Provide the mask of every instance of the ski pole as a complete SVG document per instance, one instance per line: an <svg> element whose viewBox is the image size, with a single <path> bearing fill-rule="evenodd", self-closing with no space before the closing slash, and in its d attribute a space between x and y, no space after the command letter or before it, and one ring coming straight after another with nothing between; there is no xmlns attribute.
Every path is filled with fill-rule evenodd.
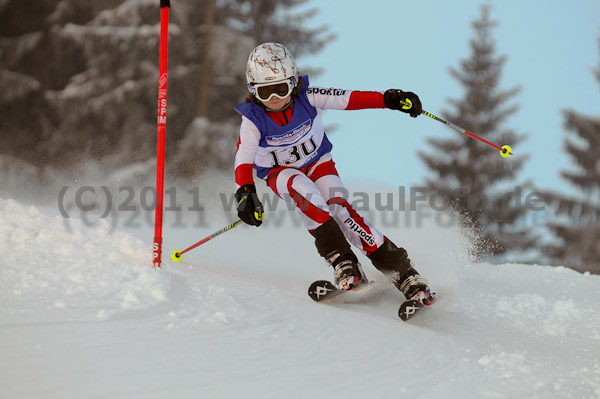
<svg viewBox="0 0 600 399"><path fill-rule="evenodd" d="M189 247L183 250L173 250L172 252L171 259L177 262L181 261L182 255L187 252L203 244L243 223L243 220L238 220L233 223L225 227L206 237ZM264 213L262 207L257 207L254 213L257 220L262 220Z"/></svg>
<svg viewBox="0 0 600 399"><path fill-rule="evenodd" d="M500 151L500 155L504 158L514 155L510 146L508 145L504 145L501 147L481 137L458 126L439 117L424 110L421 113L437 121L442 123L451 128L457 131L486 144ZM409 108L413 105L403 100L399 102Z"/></svg>
<svg viewBox="0 0 600 399"><path fill-rule="evenodd" d="M237 226L243 223L242 219L237 221L229 225L206 237L189 247L181 251L179 250L173 250L171 258L172 260L177 262L181 261L182 255L187 252L205 243L227 231L232 229Z"/></svg>

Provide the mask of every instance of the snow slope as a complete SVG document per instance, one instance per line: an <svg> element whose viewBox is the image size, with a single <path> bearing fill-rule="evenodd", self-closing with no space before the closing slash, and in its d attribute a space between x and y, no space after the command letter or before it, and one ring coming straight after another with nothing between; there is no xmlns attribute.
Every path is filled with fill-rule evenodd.
<svg viewBox="0 0 600 399"><path fill-rule="evenodd" d="M331 277L305 232L289 223L282 226L240 227L188 254L180 264L167 261L161 271L150 268L149 228L136 235L115 229L103 220L90 227L79 220L62 218L12 200L0 199L0 398L339 398L600 398L600 276L579 274L569 269L511 264L495 265L473 263L466 257L468 242L454 230L429 227L420 229L390 228L385 232L407 248L440 297L435 306L406 324L395 315L402 297L362 258L366 273L377 282L364 293L350 293L341 303L315 304L305 294L311 280ZM185 247L224 225L222 220L197 228L167 229L165 251Z"/></svg>

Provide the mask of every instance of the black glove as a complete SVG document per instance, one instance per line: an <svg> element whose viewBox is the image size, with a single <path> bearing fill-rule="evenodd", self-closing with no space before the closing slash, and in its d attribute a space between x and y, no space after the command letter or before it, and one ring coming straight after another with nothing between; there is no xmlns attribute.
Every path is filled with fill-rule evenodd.
<svg viewBox="0 0 600 399"><path fill-rule="evenodd" d="M254 184L246 184L238 189L235 194L235 197L238 204L237 209L239 218L244 222L250 225L259 227L262 223L263 213L264 213L262 204L258 198Z"/></svg>
<svg viewBox="0 0 600 399"><path fill-rule="evenodd" d="M420 99L415 93L407 92L397 89L389 89L384 94L384 103L387 108L401 111L410 114L411 117L415 118L422 113L422 105Z"/></svg>

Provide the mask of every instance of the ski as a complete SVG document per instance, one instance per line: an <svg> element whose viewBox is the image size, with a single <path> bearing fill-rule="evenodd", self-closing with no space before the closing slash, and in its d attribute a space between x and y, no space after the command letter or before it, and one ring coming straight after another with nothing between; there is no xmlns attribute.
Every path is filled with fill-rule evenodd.
<svg viewBox="0 0 600 399"><path fill-rule="evenodd" d="M344 291L339 289L331 282L327 280L318 280L309 285L308 294L311 299L317 302L321 302L329 300L349 291ZM435 300L435 296L433 296L433 301L427 305L416 299L406 300L399 306L398 315L402 321L407 321L424 310L426 308L430 306ZM361 286L350 291L358 291L370 284L361 284Z"/></svg>
<svg viewBox="0 0 600 399"><path fill-rule="evenodd" d="M325 280L318 280L311 284L308 290L308 294L311 299L317 302L323 301L337 296L345 292L345 291L338 289L334 284L329 281Z"/></svg>
<svg viewBox="0 0 600 399"><path fill-rule="evenodd" d="M425 309L430 306L436 301L436 297L434 292L428 295L423 292L419 294L421 300L417 299L413 299L405 300L400 306L398 311L398 315L402 321L407 321L413 317L421 312ZM424 300L427 304L423 303Z"/></svg>
<svg viewBox="0 0 600 399"><path fill-rule="evenodd" d="M327 280L317 280L312 283L309 287L308 292L309 297L315 301L319 302L331 299L344 293L350 292L354 292L359 291L373 283L374 282L370 282L362 283L358 286L352 289L348 290L342 290L338 288L331 282Z"/></svg>
<svg viewBox="0 0 600 399"><path fill-rule="evenodd" d="M413 317L424 310L427 306L421 302L417 300L411 299L413 300L406 300L401 304L399 309L398 314L401 320L406 321L410 320Z"/></svg>

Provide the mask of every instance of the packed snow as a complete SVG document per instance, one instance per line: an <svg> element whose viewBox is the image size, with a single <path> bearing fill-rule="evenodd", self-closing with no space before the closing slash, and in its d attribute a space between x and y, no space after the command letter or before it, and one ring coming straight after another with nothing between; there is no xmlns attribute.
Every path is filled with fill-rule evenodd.
<svg viewBox="0 0 600 399"><path fill-rule="evenodd" d="M434 306L407 323L396 317L402 296L361 256L366 273L376 283L364 292L352 293L333 303L313 303L305 293L311 281L331 277L331 272L317 255L310 237L284 209L271 215L277 222L258 229L243 225L185 255L181 263L171 262L169 252L186 247L223 226L231 219L219 218L185 226L166 217L163 269L150 268L152 227L146 226L137 230L115 227L115 221L101 219L92 224L75 217L66 219L53 209L37 208L9 199L0 199L0 385L3 398L270 398L443 398L600 398L600 276L578 273L569 269L514 264L494 265L473 262L468 256L469 241L455 228L432 225L382 227L385 233L408 250L420 271L429 279L439 298ZM195 217L190 214L179 220L188 221Z"/></svg>

